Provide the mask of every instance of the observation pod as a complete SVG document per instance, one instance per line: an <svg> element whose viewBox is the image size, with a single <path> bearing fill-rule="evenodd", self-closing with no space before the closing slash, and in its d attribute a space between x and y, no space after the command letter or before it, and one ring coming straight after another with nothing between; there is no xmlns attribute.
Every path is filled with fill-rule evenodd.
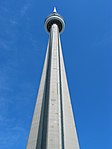
<svg viewBox="0 0 112 149"><path fill-rule="evenodd" d="M65 22L62 16L58 14L55 7L54 6L54 10L52 14L48 16L45 20L45 28L48 33L50 32L51 28L51 27L53 24L57 24L59 29L59 31L61 34L64 30L65 26Z"/></svg>

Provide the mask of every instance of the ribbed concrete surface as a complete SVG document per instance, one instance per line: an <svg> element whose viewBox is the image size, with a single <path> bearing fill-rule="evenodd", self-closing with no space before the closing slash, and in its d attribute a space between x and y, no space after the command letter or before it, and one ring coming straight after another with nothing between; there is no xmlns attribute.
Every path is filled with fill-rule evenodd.
<svg viewBox="0 0 112 149"><path fill-rule="evenodd" d="M71 104L68 87L66 77L64 65L62 52L59 33L58 26L55 24L53 24L51 29L48 46L45 61L40 84L38 95L31 127L27 146L26 148L29 149L79 149L79 145L76 131L74 119Z"/></svg>

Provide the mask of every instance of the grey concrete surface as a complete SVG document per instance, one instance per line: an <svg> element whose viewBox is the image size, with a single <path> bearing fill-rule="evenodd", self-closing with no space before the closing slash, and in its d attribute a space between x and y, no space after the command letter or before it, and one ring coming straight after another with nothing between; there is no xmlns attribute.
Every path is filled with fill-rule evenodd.
<svg viewBox="0 0 112 149"><path fill-rule="evenodd" d="M51 27L50 32L48 45L47 49L46 56L39 88L36 104L32 121L30 132L26 149L79 149L78 137L77 136L73 113L70 98L68 87L65 70L62 52L60 39L60 35L58 25L54 23Z"/></svg>

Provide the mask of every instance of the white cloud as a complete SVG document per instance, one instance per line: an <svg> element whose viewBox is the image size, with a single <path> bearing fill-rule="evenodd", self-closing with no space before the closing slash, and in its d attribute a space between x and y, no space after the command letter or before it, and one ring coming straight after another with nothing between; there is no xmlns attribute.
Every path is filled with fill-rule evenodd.
<svg viewBox="0 0 112 149"><path fill-rule="evenodd" d="M31 5L31 3L26 3L28 4L25 4L21 11L21 15L23 16L27 11L30 7Z"/></svg>

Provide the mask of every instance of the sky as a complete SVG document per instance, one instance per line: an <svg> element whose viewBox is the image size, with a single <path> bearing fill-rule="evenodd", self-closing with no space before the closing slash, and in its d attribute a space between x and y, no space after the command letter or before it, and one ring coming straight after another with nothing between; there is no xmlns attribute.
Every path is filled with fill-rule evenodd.
<svg viewBox="0 0 112 149"><path fill-rule="evenodd" d="M110 0L43 0L4 0L0 0L0 149L25 149L26 147L30 127L37 94L42 71L47 44L49 37L44 28L44 20L52 11L54 6L56 6L59 13L64 17L66 24L65 31L62 33L61 38L65 63L66 71L71 98L72 105L74 114L80 146L81 149L112 149L112 1Z"/></svg>

